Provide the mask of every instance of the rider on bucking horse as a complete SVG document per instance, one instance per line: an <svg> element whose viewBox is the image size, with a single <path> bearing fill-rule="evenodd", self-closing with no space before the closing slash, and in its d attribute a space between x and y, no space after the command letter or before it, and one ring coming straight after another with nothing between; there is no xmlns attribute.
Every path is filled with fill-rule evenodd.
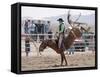
<svg viewBox="0 0 100 77"><path fill-rule="evenodd" d="M59 21L59 35L58 46L59 50L63 48L64 51L65 49L64 42L65 34L64 36L65 27L64 20L61 18L60 18L56 21Z"/></svg>

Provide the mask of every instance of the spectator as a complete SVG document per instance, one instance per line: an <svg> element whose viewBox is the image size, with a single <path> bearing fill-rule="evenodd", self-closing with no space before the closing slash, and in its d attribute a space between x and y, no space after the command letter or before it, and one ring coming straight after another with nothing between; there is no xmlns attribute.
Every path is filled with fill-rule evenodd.
<svg viewBox="0 0 100 77"><path fill-rule="evenodd" d="M24 30L24 31L27 35L28 31L28 21L25 21Z"/></svg>
<svg viewBox="0 0 100 77"><path fill-rule="evenodd" d="M29 33L31 34L35 33L35 29L36 25L35 26L34 21L31 21L33 22L29 25L28 30L29 28Z"/></svg>
<svg viewBox="0 0 100 77"><path fill-rule="evenodd" d="M47 21L46 25L45 26L45 33L48 33L50 25L50 21Z"/></svg>
<svg viewBox="0 0 100 77"><path fill-rule="evenodd" d="M68 48L69 54L69 55L74 54L75 49L74 49L73 45L69 50Z"/></svg>
<svg viewBox="0 0 100 77"><path fill-rule="evenodd" d="M48 34L49 34L48 37L51 41L52 37L52 31L49 31Z"/></svg>

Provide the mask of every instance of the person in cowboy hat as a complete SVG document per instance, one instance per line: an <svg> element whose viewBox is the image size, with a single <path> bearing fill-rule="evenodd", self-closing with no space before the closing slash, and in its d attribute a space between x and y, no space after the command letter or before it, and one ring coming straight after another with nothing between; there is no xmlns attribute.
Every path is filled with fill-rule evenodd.
<svg viewBox="0 0 100 77"><path fill-rule="evenodd" d="M61 48L65 49L64 42L64 33L65 29L64 20L61 18L60 18L56 21L59 21L59 39L58 44L59 50Z"/></svg>

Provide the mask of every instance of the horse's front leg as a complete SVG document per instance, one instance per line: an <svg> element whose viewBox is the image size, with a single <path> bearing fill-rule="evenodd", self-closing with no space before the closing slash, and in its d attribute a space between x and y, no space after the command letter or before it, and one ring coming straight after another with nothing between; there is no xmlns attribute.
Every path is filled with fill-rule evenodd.
<svg viewBox="0 0 100 77"><path fill-rule="evenodd" d="M63 65L63 61L64 59L62 54L60 54L61 56L61 67Z"/></svg>
<svg viewBox="0 0 100 77"><path fill-rule="evenodd" d="M65 65L67 66L68 65L64 52L62 52L63 56L63 58L65 61Z"/></svg>

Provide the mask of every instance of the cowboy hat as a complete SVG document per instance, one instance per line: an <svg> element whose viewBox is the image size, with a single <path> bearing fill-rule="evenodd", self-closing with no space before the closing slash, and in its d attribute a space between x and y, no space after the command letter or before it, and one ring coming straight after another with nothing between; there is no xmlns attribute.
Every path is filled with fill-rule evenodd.
<svg viewBox="0 0 100 77"><path fill-rule="evenodd" d="M63 22L65 21L61 18L60 18L56 21L60 21Z"/></svg>

